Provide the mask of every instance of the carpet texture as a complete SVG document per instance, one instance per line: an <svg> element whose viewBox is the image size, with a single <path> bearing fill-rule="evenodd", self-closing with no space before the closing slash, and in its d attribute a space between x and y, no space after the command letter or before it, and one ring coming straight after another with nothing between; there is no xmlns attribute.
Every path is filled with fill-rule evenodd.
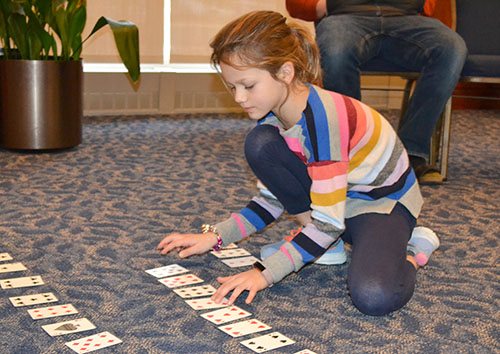
<svg viewBox="0 0 500 354"><path fill-rule="evenodd" d="M171 290L143 271L176 262L216 287L216 276L236 273L211 254L180 260L175 253L161 257L155 248L158 242L171 231L197 232L202 223L221 221L245 205L256 192L255 181L243 157L243 138L255 124L251 120L235 116L190 115L184 116L118 117L86 117L84 123L83 143L75 149L50 153L28 153L0 150L0 252L6 252L27 267L28 271L0 274L0 279L41 274L46 284L40 287L0 290L0 353L70 353L64 342L108 330L124 342L101 353L252 353L238 342L253 337L232 338L201 317ZM294 353L306 348L321 353L500 353L500 269L499 265L500 207L499 111L456 111L454 115L448 181L442 186L422 186L425 204L419 224L433 228L441 239L441 247L431 258L429 264L418 272L415 294L406 307L385 317L372 317L361 314L351 303L346 288L346 276L349 262L340 266L310 265L259 294L252 304L245 305L243 296L235 303L262 321L296 341L293 345L279 349L272 353ZM33 321L27 312L28 307L13 308L8 297L52 291L59 299L58 304L72 303L79 311L79 315ZM286 216L275 225L239 244L257 257L262 245L280 240L295 224ZM42 329L41 325L85 316L97 326L96 330L50 338ZM386 110L385 115L394 120L398 112Z"/></svg>

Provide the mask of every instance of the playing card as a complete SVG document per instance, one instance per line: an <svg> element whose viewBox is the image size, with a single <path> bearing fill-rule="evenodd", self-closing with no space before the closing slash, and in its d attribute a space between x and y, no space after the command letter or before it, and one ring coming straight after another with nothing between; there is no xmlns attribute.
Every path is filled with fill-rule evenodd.
<svg viewBox="0 0 500 354"><path fill-rule="evenodd" d="M238 337L243 336L249 334L271 329L271 327L258 320L254 319L249 319L251 320L246 320L226 325L220 326L217 328L234 337Z"/></svg>
<svg viewBox="0 0 500 354"><path fill-rule="evenodd" d="M147 273L157 278L161 278L189 272L189 270L177 264L173 264L169 265L157 268L146 270Z"/></svg>
<svg viewBox="0 0 500 354"><path fill-rule="evenodd" d="M213 294L217 291L216 290L213 286L209 285L203 285L199 286L187 287L179 289L175 289L173 290L175 293L183 298L191 298L204 296L208 296Z"/></svg>
<svg viewBox="0 0 500 354"><path fill-rule="evenodd" d="M234 248L232 249L223 249L219 251L211 251L210 253L214 255L218 258L230 258L234 257L251 256L251 254L246 250L242 248Z"/></svg>
<svg viewBox="0 0 500 354"><path fill-rule="evenodd" d="M232 268L246 266L250 266L259 260L256 257L252 256L246 256L248 257L243 257L227 259L222 259L221 261L225 264Z"/></svg>
<svg viewBox="0 0 500 354"><path fill-rule="evenodd" d="M91 323L88 319L84 318L63 322L45 325L41 327L52 337L66 334L73 333L81 332L94 329L97 327Z"/></svg>
<svg viewBox="0 0 500 354"><path fill-rule="evenodd" d="M97 334L72 341L65 343L71 349L78 353L85 353L108 347L118 344L123 342L120 339L108 332L102 332Z"/></svg>
<svg viewBox="0 0 500 354"><path fill-rule="evenodd" d="M228 249L232 249L237 248L239 247L234 243L232 243L224 247L222 247L222 250Z"/></svg>
<svg viewBox="0 0 500 354"><path fill-rule="evenodd" d="M201 317L202 317L215 324L222 324L239 319L247 317L252 314L238 307L233 305L229 307L202 314Z"/></svg>
<svg viewBox="0 0 500 354"><path fill-rule="evenodd" d="M297 352L293 354L316 354L318 353L311 351L313 350L305 349L303 350L302 350L298 352Z"/></svg>
<svg viewBox="0 0 500 354"><path fill-rule="evenodd" d="M28 310L28 312L33 319L42 319L54 317L75 314L79 312L70 304L64 304L66 305L51 306L49 307L39 308Z"/></svg>
<svg viewBox="0 0 500 354"><path fill-rule="evenodd" d="M58 300L53 293L49 292L47 293L35 294L16 297L10 297L9 299L15 308L16 307L27 306L46 303L57 302Z"/></svg>
<svg viewBox="0 0 500 354"><path fill-rule="evenodd" d="M222 300L219 304L215 303L210 297L206 298L196 299L185 300L187 304L196 310L212 309L216 308L220 308L229 306L229 304L228 299L224 298Z"/></svg>
<svg viewBox="0 0 500 354"><path fill-rule="evenodd" d="M182 275L159 279L159 281L165 285L170 288L178 287L180 286L194 284L203 282L203 280L195 275L193 274L185 274L187 275Z"/></svg>
<svg viewBox="0 0 500 354"><path fill-rule="evenodd" d="M19 271L23 271L28 269L22 264L23 263L17 262L15 263L11 263L1 264L0 267L0 273L14 272Z"/></svg>
<svg viewBox="0 0 500 354"><path fill-rule="evenodd" d="M295 343L296 342L289 338L278 332L274 332L272 333L250 339L242 341L240 343L255 352L260 353L275 349Z"/></svg>
<svg viewBox="0 0 500 354"><path fill-rule="evenodd" d="M6 289L26 287L36 286L43 285L44 283L41 277L42 276L32 276L30 277L11 278L9 279L0 280L0 285L2 289Z"/></svg>
<svg viewBox="0 0 500 354"><path fill-rule="evenodd" d="M0 253L0 261L9 261L14 259L9 255L11 254L4 252L6 253Z"/></svg>

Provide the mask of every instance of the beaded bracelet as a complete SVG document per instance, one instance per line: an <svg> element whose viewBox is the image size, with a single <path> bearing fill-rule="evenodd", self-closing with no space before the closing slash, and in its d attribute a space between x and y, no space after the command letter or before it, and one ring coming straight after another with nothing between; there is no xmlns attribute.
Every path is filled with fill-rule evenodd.
<svg viewBox="0 0 500 354"><path fill-rule="evenodd" d="M213 247L213 250L216 251L220 251L222 247L222 239L220 235L217 231L215 227L211 225L207 224L203 224L202 227L202 233L205 233L212 232L216 235L217 239L217 245Z"/></svg>

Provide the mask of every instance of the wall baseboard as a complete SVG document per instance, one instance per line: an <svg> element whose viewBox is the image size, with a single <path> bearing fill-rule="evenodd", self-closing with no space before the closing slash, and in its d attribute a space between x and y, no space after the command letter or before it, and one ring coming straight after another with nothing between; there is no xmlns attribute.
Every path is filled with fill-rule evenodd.
<svg viewBox="0 0 500 354"><path fill-rule="evenodd" d="M103 115L136 115L190 113L244 113L234 101L217 74L208 72L198 73L174 72L150 72L142 73L140 83L134 86L125 74L120 72L85 72L84 77L84 115L88 116ZM387 109L400 108L402 93L392 91L384 91L362 90L363 101L376 109ZM371 81L366 87L395 87L389 83L383 81L382 84L374 85Z"/></svg>

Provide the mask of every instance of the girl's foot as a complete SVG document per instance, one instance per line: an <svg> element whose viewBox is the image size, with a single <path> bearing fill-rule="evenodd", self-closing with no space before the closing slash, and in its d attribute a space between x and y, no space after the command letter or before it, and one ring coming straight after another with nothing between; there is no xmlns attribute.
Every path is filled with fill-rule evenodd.
<svg viewBox="0 0 500 354"><path fill-rule="evenodd" d="M414 257L416 263L420 266L424 266L428 261L432 253L439 247L440 243L439 239L435 233L431 229L424 227L415 227L413 231L412 235L408 243L407 249L408 253Z"/></svg>

